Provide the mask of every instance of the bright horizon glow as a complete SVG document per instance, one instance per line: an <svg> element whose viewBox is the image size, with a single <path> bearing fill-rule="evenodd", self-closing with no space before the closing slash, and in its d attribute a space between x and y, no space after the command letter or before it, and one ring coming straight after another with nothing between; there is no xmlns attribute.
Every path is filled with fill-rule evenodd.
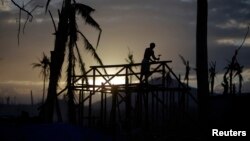
<svg viewBox="0 0 250 141"><path fill-rule="evenodd" d="M110 82L111 85L113 85L125 84L125 78L123 77L114 77L112 80L108 81L109 83L104 84L107 85L109 85ZM96 78L95 83L95 85L101 85L106 82L104 79L99 77L100 78ZM93 79L89 79L89 81L88 79L89 85L93 85L94 84ZM80 84L79 85L82 83L80 79L76 84Z"/></svg>

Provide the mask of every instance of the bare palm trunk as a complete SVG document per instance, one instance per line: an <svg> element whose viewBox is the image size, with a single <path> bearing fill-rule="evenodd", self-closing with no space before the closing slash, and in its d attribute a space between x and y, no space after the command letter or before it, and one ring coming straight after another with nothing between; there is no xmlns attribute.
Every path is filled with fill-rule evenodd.
<svg viewBox="0 0 250 141"><path fill-rule="evenodd" d="M41 112L43 120L46 122L52 122L53 120L54 107L56 107L57 99L57 89L59 78L60 78L61 70L64 60L66 46L68 34L67 28L68 30L68 9L69 9L66 4L65 7L62 8L59 18L58 29L56 33L54 51L51 51L51 59L50 74L48 90L48 93L46 101L44 107Z"/></svg>
<svg viewBox="0 0 250 141"><path fill-rule="evenodd" d="M207 0L197 0L197 22L196 41L196 58L197 78L197 85L198 91L197 89L198 94L199 108L199 117L202 125L205 130L206 128L206 122L208 106L209 87L208 78L208 68L207 49L207 23L208 9L208 5Z"/></svg>
<svg viewBox="0 0 250 141"><path fill-rule="evenodd" d="M73 80L71 79L74 77L72 77L74 69L74 59L73 50L73 46L71 45L73 45L72 43L69 47L68 63L67 78L67 84L68 90L67 94L68 98L68 114L69 122L73 124L77 123L76 122L76 114L75 110L74 95L72 87L73 83L72 85Z"/></svg>

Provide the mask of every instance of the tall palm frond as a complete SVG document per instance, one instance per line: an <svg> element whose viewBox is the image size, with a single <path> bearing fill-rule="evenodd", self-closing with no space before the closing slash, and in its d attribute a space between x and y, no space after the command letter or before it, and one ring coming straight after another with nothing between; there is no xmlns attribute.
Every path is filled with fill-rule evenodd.
<svg viewBox="0 0 250 141"><path fill-rule="evenodd" d="M85 18L85 22L90 25L99 30L99 34L98 36L96 48L97 48L99 44L102 31L102 29L101 29L99 24L89 15L96 10L94 10L94 9L86 5L79 3L74 3L76 4L72 4L72 8L73 6L75 10L81 15L84 20Z"/></svg>
<svg viewBox="0 0 250 141"><path fill-rule="evenodd" d="M185 66L187 65L187 62L183 56L179 54L179 58L180 57L182 61Z"/></svg>
<svg viewBox="0 0 250 141"><path fill-rule="evenodd" d="M77 44L75 44L78 58L79 62L79 66L81 71L83 75L85 75L87 71L86 72L85 64L82 59L79 49ZM84 79L85 80L87 85L89 84L88 80L85 76Z"/></svg>
<svg viewBox="0 0 250 141"><path fill-rule="evenodd" d="M96 61L102 66L104 65L101 59L97 53L96 50L91 44L88 40L83 34L82 32L78 31L78 32L81 36L83 40L85 45L85 49L90 52ZM103 69L106 75L107 74L108 74L106 70L105 69L104 67Z"/></svg>
<svg viewBox="0 0 250 141"><path fill-rule="evenodd" d="M240 50L243 46L247 38L249 31L249 26L248 24L247 31L241 44L237 50Z"/></svg>
<svg viewBox="0 0 250 141"><path fill-rule="evenodd" d="M49 5L51 0L47 0L46 7L45 8L45 12L47 12Z"/></svg>
<svg viewBox="0 0 250 141"><path fill-rule="evenodd" d="M88 40L84 35L82 32L78 31L78 32L81 36L83 40L85 45L85 49L91 53L96 61L101 65L103 65L103 63L99 56L98 55L95 48L94 48Z"/></svg>

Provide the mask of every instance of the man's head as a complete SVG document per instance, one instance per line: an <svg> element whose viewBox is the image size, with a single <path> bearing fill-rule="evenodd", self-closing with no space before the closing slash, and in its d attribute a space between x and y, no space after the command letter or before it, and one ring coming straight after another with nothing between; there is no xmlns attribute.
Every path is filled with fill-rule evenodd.
<svg viewBox="0 0 250 141"><path fill-rule="evenodd" d="M155 43L151 42L153 43L150 43L150 48L153 48L151 49L155 48Z"/></svg>

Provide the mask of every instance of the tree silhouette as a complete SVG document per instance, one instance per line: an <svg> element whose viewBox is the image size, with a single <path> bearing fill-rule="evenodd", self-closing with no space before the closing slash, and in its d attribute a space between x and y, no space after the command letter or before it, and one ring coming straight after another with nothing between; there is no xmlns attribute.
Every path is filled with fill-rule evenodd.
<svg viewBox="0 0 250 141"><path fill-rule="evenodd" d="M244 66L241 65L237 62L235 70L236 72L234 76L234 77L238 76L239 82L239 88L237 89L239 89L238 93L241 94L242 86L243 78L242 74Z"/></svg>
<svg viewBox="0 0 250 141"><path fill-rule="evenodd" d="M226 94L228 94L228 89L229 87L227 75L228 74L228 70L227 70L223 77L223 82L221 84L224 90L223 91L224 96Z"/></svg>
<svg viewBox="0 0 250 141"><path fill-rule="evenodd" d="M237 62L239 62L237 60L238 50L235 50L235 53L232 58L230 63L229 63L227 68L229 71L229 86L230 94L233 94L233 76L237 66Z"/></svg>
<svg viewBox="0 0 250 141"><path fill-rule="evenodd" d="M186 69L185 70L184 82L186 79L187 82L187 86L189 86L189 76L191 68L189 64L189 61L188 60L184 60L186 59L181 55L178 56L180 57L182 61L185 66Z"/></svg>
<svg viewBox="0 0 250 141"><path fill-rule="evenodd" d="M43 55L42 59L40 59L39 58L38 63L32 63L33 68L37 68L41 69L40 74L42 74L43 80L43 90L42 105L44 102L45 94L45 90L46 80L48 79L49 73L50 64L50 60L45 54L44 52Z"/></svg>
<svg viewBox="0 0 250 141"><path fill-rule="evenodd" d="M67 81L67 86L68 90L67 94L68 98L68 107L69 120L71 123L75 123L76 119L74 96L73 92L71 88L72 82L73 82L72 77L74 70L74 64L75 59L74 54L74 48L77 48L78 34L82 37L85 44L85 49L91 52L94 58L99 64L103 65L102 61L97 54L95 49L90 43L84 35L78 28L78 26L76 18L77 14L80 14L82 18L86 21L86 23L92 26L100 31L97 42L98 47L101 31L99 24L89 15L94 12L94 9L84 4L78 3L74 0L64 0L62 6L61 10L59 12L59 20L55 35L55 40L54 51L51 52L51 57L50 78L48 92L48 96L44 107L42 112L45 120L51 122L53 118L53 108L57 100L57 87L59 79L61 75L61 71L64 60L64 58L67 45L69 54L68 57ZM51 1L48 0L46 6L46 12ZM85 65L81 62L83 67Z"/></svg>
<svg viewBox="0 0 250 141"><path fill-rule="evenodd" d="M135 61L134 60L133 54L129 48L128 47L128 52L129 50L127 58L125 58L125 61L129 64L134 64Z"/></svg>
<svg viewBox="0 0 250 141"><path fill-rule="evenodd" d="M239 78L239 93L241 93L241 90L243 78L241 74L243 69L243 66L240 65L237 58L240 50L243 46L248 35L249 31L249 25L247 28L247 31L244 37L243 41L239 47L234 51L234 55L232 56L231 60L226 67L225 66L226 71L224 75L225 79L226 78L228 74L229 76L229 93L232 94L236 91L234 91L235 84L233 84L233 78L236 76L240 77ZM222 83L222 85L225 85L225 83ZM225 80L226 79L222 80L225 81Z"/></svg>
<svg viewBox="0 0 250 141"><path fill-rule="evenodd" d="M209 75L210 84L211 90L211 94L215 93L214 92L214 80L216 76L216 72L217 74L216 69L216 62L212 62L214 61L210 62Z"/></svg>
<svg viewBox="0 0 250 141"><path fill-rule="evenodd" d="M230 61L228 65L227 66L226 68L225 66L226 71L224 75L225 78L229 77L229 94L235 94L234 88L235 86L235 84L233 84L233 80L237 75L239 79L239 93L241 93L243 78L242 74L244 66L240 65L236 57L237 57L237 56L236 52L235 54L232 58L231 63ZM222 85L226 85L225 81L224 79ZM226 94L228 93L223 93Z"/></svg>

